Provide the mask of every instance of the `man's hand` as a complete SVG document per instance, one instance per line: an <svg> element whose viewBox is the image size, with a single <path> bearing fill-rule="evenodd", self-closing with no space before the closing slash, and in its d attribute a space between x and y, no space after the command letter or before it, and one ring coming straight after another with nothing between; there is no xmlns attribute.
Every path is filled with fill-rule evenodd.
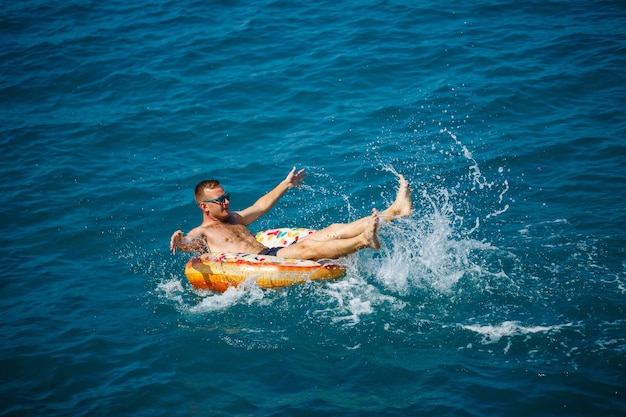
<svg viewBox="0 0 626 417"><path fill-rule="evenodd" d="M175 253L176 255L176 249L179 248L182 242L183 236L183 232L180 230L176 231L176 233L175 231L171 237L170 244L170 249L174 255Z"/></svg>
<svg viewBox="0 0 626 417"><path fill-rule="evenodd" d="M288 186L288 188L293 188L297 187L300 183L304 181L306 177L306 172L305 174L304 169L302 169L297 172L296 171L296 167L293 167L289 174L288 175L285 180Z"/></svg>

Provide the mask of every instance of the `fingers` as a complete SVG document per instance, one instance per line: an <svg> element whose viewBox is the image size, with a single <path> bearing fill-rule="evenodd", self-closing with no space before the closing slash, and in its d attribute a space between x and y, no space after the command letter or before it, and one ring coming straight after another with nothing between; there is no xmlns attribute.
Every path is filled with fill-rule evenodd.
<svg viewBox="0 0 626 417"><path fill-rule="evenodd" d="M297 174L298 182L300 182L304 181L306 177L306 172L305 174L304 169L301 169Z"/></svg>
<svg viewBox="0 0 626 417"><path fill-rule="evenodd" d="M289 173L286 179L289 184L290 184L290 188L295 187L301 183L306 178L306 174L304 169L300 169L299 171L296 171L296 167L294 166Z"/></svg>
<svg viewBox="0 0 626 417"><path fill-rule="evenodd" d="M170 249L174 255L175 253L176 255L176 250L178 246L183 235L183 231L179 230L175 232L174 232L170 240Z"/></svg>
<svg viewBox="0 0 626 417"><path fill-rule="evenodd" d="M295 175L296 167L294 166L287 175L285 180L290 183L293 182Z"/></svg>

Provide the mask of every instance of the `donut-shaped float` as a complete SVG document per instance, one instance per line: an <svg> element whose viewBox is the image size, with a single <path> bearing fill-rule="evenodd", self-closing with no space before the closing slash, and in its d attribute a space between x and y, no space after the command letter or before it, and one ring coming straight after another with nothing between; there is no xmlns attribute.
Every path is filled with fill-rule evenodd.
<svg viewBox="0 0 626 417"><path fill-rule="evenodd" d="M189 282L196 288L224 292L230 287L235 287L244 282L249 282L263 288L279 288L315 280L332 280L345 275L345 269L337 264L320 262L308 260L290 259L264 255L241 253L207 253L195 257L189 260L185 269L185 274ZM312 230L301 228L283 228L258 232L254 238L268 247L287 246L312 233Z"/></svg>

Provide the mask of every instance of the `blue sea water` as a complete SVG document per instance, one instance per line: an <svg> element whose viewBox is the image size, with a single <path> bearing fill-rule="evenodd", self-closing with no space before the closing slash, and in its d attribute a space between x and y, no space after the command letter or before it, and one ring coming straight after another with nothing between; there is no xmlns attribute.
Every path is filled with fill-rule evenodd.
<svg viewBox="0 0 626 417"><path fill-rule="evenodd" d="M5 2L0 12L0 125L2 196L0 407L1 416L155 416L159 415L350 416L620 416L626 414L626 115L626 5L621 1L332 1L35 1ZM188 254L169 254L169 237L175 229L189 230L202 220L193 200L193 186L202 179L217 177L232 194L231 208L245 208L283 179L294 165L307 169L307 184L285 195L270 213L251 226L254 231L272 227L314 227L353 220L393 201L399 172L407 176L414 194L414 215L380 228L381 251L366 250L342 260L349 270L343 279L276 290L232 289L223 294L196 292L183 276Z"/></svg>

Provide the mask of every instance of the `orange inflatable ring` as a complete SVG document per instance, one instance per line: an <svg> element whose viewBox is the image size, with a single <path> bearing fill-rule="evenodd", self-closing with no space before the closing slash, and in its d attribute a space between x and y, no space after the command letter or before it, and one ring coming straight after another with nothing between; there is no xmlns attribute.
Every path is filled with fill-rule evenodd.
<svg viewBox="0 0 626 417"><path fill-rule="evenodd" d="M345 268L332 263L322 263L308 260L288 259L257 254L235 253L206 253L190 259L186 265L185 273L188 280L195 288L225 292L230 286L235 287L244 282L253 282L261 288L279 288L314 280L332 280L345 275ZM287 246L301 238L314 232L312 230L301 228L283 228L264 231L257 233L255 238L268 247Z"/></svg>

